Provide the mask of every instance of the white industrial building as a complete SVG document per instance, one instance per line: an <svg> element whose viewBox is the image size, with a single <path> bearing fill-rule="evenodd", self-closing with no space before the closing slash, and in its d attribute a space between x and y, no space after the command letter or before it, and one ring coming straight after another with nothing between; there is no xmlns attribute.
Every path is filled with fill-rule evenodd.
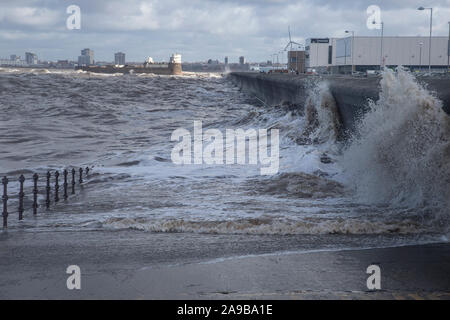
<svg viewBox="0 0 450 320"><path fill-rule="evenodd" d="M384 37L350 36L345 38L312 38L307 40L306 49L306 70L310 71L314 70L318 72L325 71L329 71L335 73L350 73L354 64L354 71L376 70L383 66L392 67L402 65L415 70L428 68L429 62L429 37L398 37L386 36ZM435 70L447 68L449 57L449 37L432 37L431 42L431 67Z"/></svg>
<svg viewBox="0 0 450 320"><path fill-rule="evenodd" d="M305 53L305 66L307 71L311 71L313 69L326 69L334 65L336 61L335 54L336 38L311 38L306 40Z"/></svg>

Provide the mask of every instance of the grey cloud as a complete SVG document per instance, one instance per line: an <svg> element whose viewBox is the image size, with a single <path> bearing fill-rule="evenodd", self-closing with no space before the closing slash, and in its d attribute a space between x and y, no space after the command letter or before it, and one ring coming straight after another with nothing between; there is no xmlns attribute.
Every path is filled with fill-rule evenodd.
<svg viewBox="0 0 450 320"><path fill-rule="evenodd" d="M346 29L354 30L357 34L376 35L380 32L366 29L366 8L373 3L381 7L387 35L427 35L429 16L415 9L424 3L416 0L376 1L353 1L347 0L335 1L317 0L313 1L299 0L192 0L188 1L174 0L132 0L128 1L110 0L63 0L26 0L0 4L0 40L4 43L0 50L0 56L5 57L12 53L22 54L26 50L36 51L42 59L76 58L81 48L90 47L95 50L97 60L112 60L113 51L126 51L128 59L139 61L150 55L157 59L166 59L174 50L182 53L185 60L203 60L209 58L223 59L226 55L235 60L241 54L254 61L268 60L271 54L281 50L287 41L287 26L291 26L295 40L302 41L308 37L343 36ZM435 8L434 34L446 35L450 13L450 0L427 0L427 4ZM82 30L65 30L66 7L72 4L80 5L82 12Z"/></svg>

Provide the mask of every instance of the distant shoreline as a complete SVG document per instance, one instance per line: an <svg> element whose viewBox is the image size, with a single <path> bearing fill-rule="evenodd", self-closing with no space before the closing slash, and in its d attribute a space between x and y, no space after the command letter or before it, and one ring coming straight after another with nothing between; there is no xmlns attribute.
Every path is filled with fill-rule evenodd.
<svg viewBox="0 0 450 320"><path fill-rule="evenodd" d="M61 70L75 70L75 68L61 68L46 66L10 66L6 66L2 65L0 68L7 69L42 69Z"/></svg>

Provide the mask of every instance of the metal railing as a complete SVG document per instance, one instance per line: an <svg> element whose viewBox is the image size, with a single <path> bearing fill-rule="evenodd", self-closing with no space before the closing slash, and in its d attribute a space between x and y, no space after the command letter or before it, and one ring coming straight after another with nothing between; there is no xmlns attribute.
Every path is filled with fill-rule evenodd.
<svg viewBox="0 0 450 320"><path fill-rule="evenodd" d="M8 224L8 202L9 198L8 193L8 187L9 179L5 176L1 181L3 188L3 193L2 197L3 207L2 215L3 219L3 228L7 228ZM24 217L23 215L25 211L24 204L25 193L24 188L25 177L23 174L18 178L19 186L18 218L20 222ZM33 184L32 192L33 196L33 203L32 208L34 217L38 214L38 210L39 206L38 201L38 195L39 191L38 186L39 175L36 173L32 176ZM51 199L51 181L52 173L48 170L46 176L45 199L45 206L48 211L52 202ZM60 171L54 171L54 204L60 203L60 186L59 181L60 175ZM65 201L69 199L68 190L69 185L68 180L69 172L66 168L63 172L63 197ZM71 173L71 194L75 195L76 180L77 180L76 174L77 172L75 168L72 168ZM83 185L83 173L85 172L86 178L89 174L90 168L86 167L85 169L79 167L78 174L79 172L78 183Z"/></svg>

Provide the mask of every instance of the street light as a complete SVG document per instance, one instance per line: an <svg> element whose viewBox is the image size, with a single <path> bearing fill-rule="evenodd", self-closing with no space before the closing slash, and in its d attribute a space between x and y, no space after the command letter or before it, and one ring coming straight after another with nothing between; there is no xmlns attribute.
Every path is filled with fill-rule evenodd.
<svg viewBox="0 0 450 320"><path fill-rule="evenodd" d="M344 41L345 45L344 60L344 66L348 65L347 64L347 38L345 38Z"/></svg>
<svg viewBox="0 0 450 320"><path fill-rule="evenodd" d="M276 62L275 58L276 54L273 54L271 55L272 59L272 63L274 67L276 63Z"/></svg>
<svg viewBox="0 0 450 320"><path fill-rule="evenodd" d="M384 29L384 22L381 22L381 50L380 67L380 71L382 70L383 64L383 45Z"/></svg>
<svg viewBox="0 0 450 320"><path fill-rule="evenodd" d="M279 52L281 55L282 70L283 68L284 70L284 51L283 50Z"/></svg>
<svg viewBox="0 0 450 320"><path fill-rule="evenodd" d="M352 61L352 69L351 73L353 76L354 70L354 31L350 31L346 30L345 33L352 33L352 47L351 51Z"/></svg>
<svg viewBox="0 0 450 320"><path fill-rule="evenodd" d="M273 54L275 58L276 55L277 59L277 68L279 64L279 58L278 53L275 53Z"/></svg>
<svg viewBox="0 0 450 320"><path fill-rule="evenodd" d="M419 58L420 71L422 71L422 50L423 42L421 42L419 43L420 49L420 60Z"/></svg>
<svg viewBox="0 0 450 320"><path fill-rule="evenodd" d="M430 31L429 48L429 73L431 73L431 49L432 31L432 22L433 12L433 8L430 8L420 7L417 9L421 11L426 10L430 10Z"/></svg>
<svg viewBox="0 0 450 320"><path fill-rule="evenodd" d="M383 48L384 32L384 22L381 22L381 46L380 63L380 71L382 70L383 60ZM375 26L376 23L376 20L372 20L374 21L372 22Z"/></svg>

